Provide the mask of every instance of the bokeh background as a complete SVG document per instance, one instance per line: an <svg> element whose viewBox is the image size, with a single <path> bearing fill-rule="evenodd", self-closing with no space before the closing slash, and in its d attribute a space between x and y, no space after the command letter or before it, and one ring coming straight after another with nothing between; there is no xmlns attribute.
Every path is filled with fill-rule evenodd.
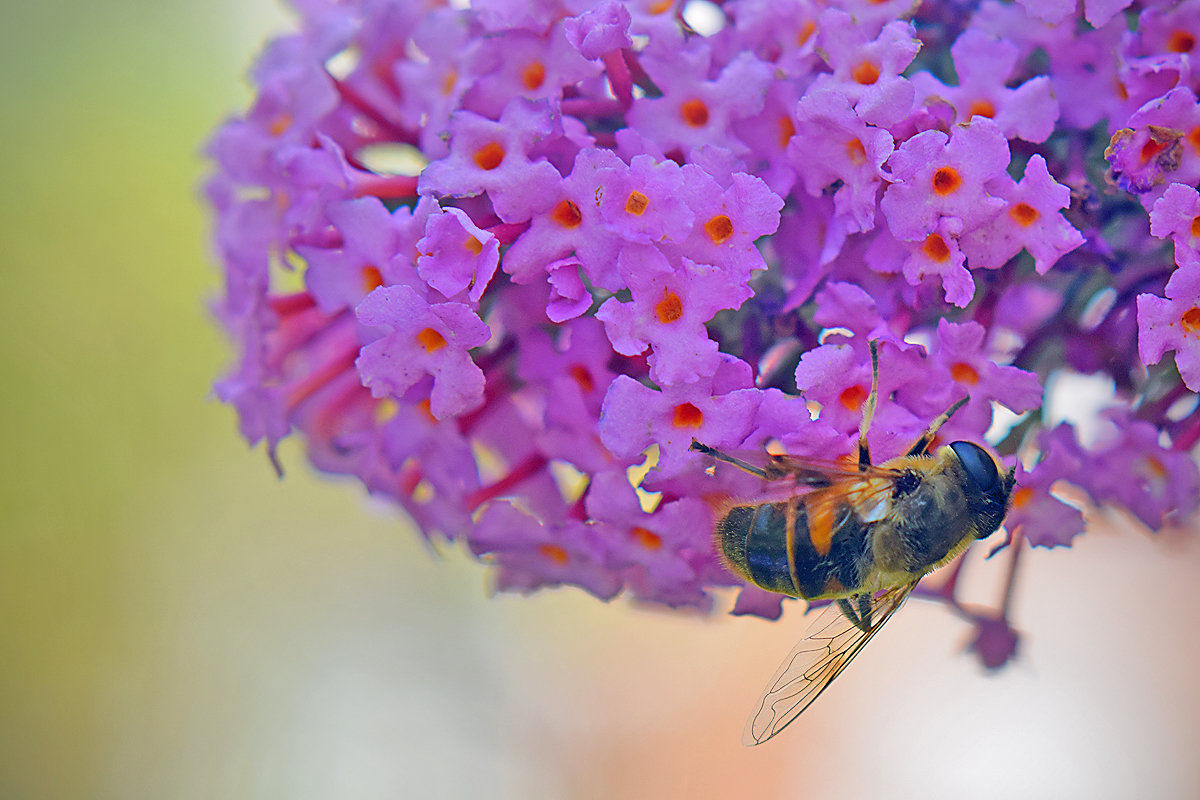
<svg viewBox="0 0 1200 800"><path fill-rule="evenodd" d="M827 695L783 736L758 749L739 745L744 718L761 687L805 626L798 614L781 622L663 614L619 600L606 605L573 590L489 598L483 568L456 550L434 554L395 511L367 500L356 487L311 474L294 444L281 450L288 477L277 481L264 455L239 441L232 412L213 401L209 387L229 353L203 305L218 287L199 190L202 143L218 119L250 102L244 73L265 35L287 29L287 15L269 0L113 0L96 3L6 3L0 24L0 685L0 798L273 798L948 797L1200 797L1199 546L1195 526L1151 536L1126 519L1098 518L1073 550L1026 554L1013 617L1025 635L1017 663L990 676L962 648L970 632L943 609L914 600ZM997 599L1006 565L975 554L965 574L968 596L989 604Z"/></svg>

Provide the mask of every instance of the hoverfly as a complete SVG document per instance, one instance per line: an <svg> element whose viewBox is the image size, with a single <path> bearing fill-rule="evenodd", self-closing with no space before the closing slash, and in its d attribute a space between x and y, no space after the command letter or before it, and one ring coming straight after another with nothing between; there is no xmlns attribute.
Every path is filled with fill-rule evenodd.
<svg viewBox="0 0 1200 800"><path fill-rule="evenodd" d="M969 398L963 397L932 422L903 455L873 466L867 438L879 391L877 342L871 341L872 383L860 423L857 465L761 453L726 453L693 440L691 448L768 481L765 495L753 501L724 501L714 529L717 547L730 571L763 589L805 599L833 601L816 619L766 687L745 728L743 744L759 745L783 730L829 686L904 602L923 576L952 560L977 539L987 538L1001 526L1016 479L991 453L973 442L957 441L928 453L937 432Z"/></svg>

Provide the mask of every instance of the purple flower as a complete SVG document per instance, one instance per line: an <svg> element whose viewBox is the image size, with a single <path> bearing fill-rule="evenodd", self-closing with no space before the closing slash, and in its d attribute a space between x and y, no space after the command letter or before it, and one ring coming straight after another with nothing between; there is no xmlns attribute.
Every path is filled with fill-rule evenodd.
<svg viewBox="0 0 1200 800"><path fill-rule="evenodd" d="M469 306L454 302L431 304L408 286L389 286L376 289L356 307L356 315L360 324L384 330L383 336L364 347L357 363L363 382L376 397L402 398L426 374L434 379L429 396L431 413L439 419L460 414L477 406L483 399L484 376L466 351L487 342L491 331Z"/></svg>
<svg viewBox="0 0 1200 800"><path fill-rule="evenodd" d="M1170 238L1174 245L1175 259L1178 264L1192 266L1200 263L1200 195L1195 188L1173 182L1154 204L1150 214L1150 233L1159 238Z"/></svg>
<svg viewBox="0 0 1200 800"><path fill-rule="evenodd" d="M712 596L698 589L696 572L690 561L697 553L705 554L709 548L707 532L712 523L711 511L703 501L687 498L662 504L651 513L643 510L624 470L596 474L587 496L586 509L591 517L612 531L613 560L616 567L624 571L635 596L674 607L693 606L707 610L712 604Z"/></svg>
<svg viewBox="0 0 1200 800"><path fill-rule="evenodd" d="M659 251L648 247L628 246L620 254L619 269L631 288L633 302L623 303L612 297L597 311L596 318L603 321L615 351L630 356L642 353L649 345L653 350L649 357L650 375L659 384L689 383L714 371L719 361L716 342L709 339L704 325L721 308L736 308L752 294L748 286L733 282L717 267L695 263L685 258L680 268L673 268Z"/></svg>
<svg viewBox="0 0 1200 800"><path fill-rule="evenodd" d="M794 135L788 145L788 155L807 192L816 195L835 183L839 185L834 195L837 216L847 220L851 232L868 231L875 227L878 196L887 176L881 168L894 151L893 137L886 129L868 125L851 108L849 98L840 92L826 90L810 92L800 101Z"/></svg>
<svg viewBox="0 0 1200 800"><path fill-rule="evenodd" d="M815 52L817 24L820 6L807 0L738 0L729 6L735 9L732 22L737 32L737 43L741 48L755 53L761 61L770 63L790 77L805 78L809 76L819 59Z"/></svg>
<svg viewBox="0 0 1200 800"><path fill-rule="evenodd" d="M1007 203L1004 211L962 237L962 244L972 265L1000 267L1024 248L1033 256L1036 272L1043 275L1065 254L1084 244L1084 236L1062 216L1061 210L1070 205L1070 189L1054 181L1050 175L1044 157L1034 154L1026 164L1024 175L1019 183L1004 175L998 176L989 186L991 191Z"/></svg>
<svg viewBox="0 0 1200 800"><path fill-rule="evenodd" d="M662 93L660 97L635 99L628 115L629 125L665 152L678 151L684 153L703 145L715 145L739 152L746 148L732 133L729 125L735 120L753 115L761 109L764 95L771 80L770 67L749 53L740 53L712 80L708 80L712 57L705 39L695 36L684 47L648 48L642 64Z"/></svg>
<svg viewBox="0 0 1200 800"><path fill-rule="evenodd" d="M1195 184L1200 181L1200 152L1197 148L1194 132L1200 129L1200 105L1194 92L1187 87L1179 87L1145 104L1128 119L1128 126L1114 133L1105 155L1110 168L1110 179L1126 191L1136 195L1146 208L1150 208L1171 183Z"/></svg>
<svg viewBox="0 0 1200 800"><path fill-rule="evenodd" d="M940 217L934 228L921 241L905 243L905 248L908 252L901 265L901 272L910 285L917 286L928 277L935 276L940 280L947 302L959 307L965 307L974 296L975 282L965 266L966 257L959 244L959 235L962 231L962 220L952 217Z"/></svg>
<svg viewBox="0 0 1200 800"><path fill-rule="evenodd" d="M1200 264L1190 263L1177 268L1166 285L1166 299L1147 293L1137 297L1138 341L1139 355L1146 364L1157 364L1167 350L1174 350L1176 365L1185 384L1194 391L1200 391Z"/></svg>
<svg viewBox="0 0 1200 800"><path fill-rule="evenodd" d="M665 387L659 391L649 388L626 376L618 375L605 398L600 420L600 434L603 442L616 456L633 457L656 443L659 447L657 470L666 475L673 475L696 463L688 452L692 440L696 439L716 447L737 448L749 432L749 425L759 401L758 391L748 386L719 393L713 386L714 378ZM736 369L736 365L726 365L726 371Z"/></svg>
<svg viewBox="0 0 1200 800"><path fill-rule="evenodd" d="M545 37L526 30L508 30L476 41L466 59L465 69L478 77L462 100L463 107L489 118L498 118L504 123L503 111L509 98L520 97L531 101L546 100L553 109L560 105L564 89L599 73L602 68L581 55L565 34L561 25L556 25Z"/></svg>
<svg viewBox="0 0 1200 800"><path fill-rule="evenodd" d="M477 227L466 213L459 209L451 207L438 214L431 215L426 221L425 236L415 244L420 254L416 260L417 272L424 282L447 298L453 298L464 292L472 303L477 303L483 295L499 263L499 243L495 236Z"/></svg>
<svg viewBox="0 0 1200 800"><path fill-rule="evenodd" d="M497 566L496 589L527 592L547 586L567 584L576 585L605 600L614 597L622 587L622 580L608 567L608 547L595 529L573 519L547 524L505 502L490 504L471 530L467 540L473 553L486 557Z"/></svg>
<svg viewBox="0 0 1200 800"><path fill-rule="evenodd" d="M551 295L546 307L546 316L551 322L560 323L579 316L591 307L593 298L580 276L581 265L575 257L566 257L552 262L546 266L547 279L551 286Z"/></svg>
<svg viewBox="0 0 1200 800"><path fill-rule="evenodd" d="M615 50L630 46L632 42L629 32L631 17L627 8L614 0L604 0L595 7L577 16L564 20L564 30L569 41L587 59L599 58Z"/></svg>
<svg viewBox="0 0 1200 800"><path fill-rule="evenodd" d="M911 112L915 92L909 80L900 75L921 49L910 25L898 21L887 23L873 40L871 30L860 25L852 15L838 9L829 9L822 13L818 21L818 49L833 70L831 74L817 78L813 83L813 89L829 89L843 93L850 101L859 117L868 124L888 127L900 121Z"/></svg>
<svg viewBox="0 0 1200 800"><path fill-rule="evenodd" d="M1166 448L1160 443L1158 430L1150 423L1133 418L1127 409L1114 408L1104 414L1117 429L1116 435L1104 441L1092 459L1093 469L1089 471L1086 488L1096 501L1114 503L1126 508L1152 530L1159 530L1171 516L1192 514L1200 503L1200 473L1193 458L1186 453Z"/></svg>
<svg viewBox="0 0 1200 800"><path fill-rule="evenodd" d="M547 210L534 216L528 229L523 232L506 252L502 266L519 284L533 280L552 261L573 254L578 257L582 268L594 284L614 291L622 285L614 267L622 241L601 216L598 199L606 193L603 178L627 168L617 155L607 150L589 150L579 152L570 174L559 185Z"/></svg>
<svg viewBox="0 0 1200 800"><path fill-rule="evenodd" d="M693 216L693 224L689 235L678 248L664 245L664 252L718 267L729 276L731 282L738 284L748 281L753 273L768 267L755 243L760 237L773 233L778 229L783 200L759 178L739 171L726 176L722 173L711 174L692 164L683 167L683 192Z"/></svg>
<svg viewBox="0 0 1200 800"><path fill-rule="evenodd" d="M936 414L964 395L970 395L970 402L957 412L954 423L979 430L985 430L992 418L991 403L996 402L1019 414L1042 406L1043 390L1036 374L1016 367L997 364L985 345L986 332L982 325L972 322L957 324L943 319L938 321L936 345L931 350L931 359L948 373L949 383L944 378L936 383L948 387L949 392L926 391L925 399L932 402L929 413Z"/></svg>
<svg viewBox="0 0 1200 800"><path fill-rule="evenodd" d="M561 177L549 162L531 160L528 153L535 143L551 135L554 129L551 115L544 105L514 98L506 107L497 123L469 111L459 111L452 116L449 129L450 153L446 158L432 163L422 172L419 190L458 197L468 197L487 192L497 215L504 221L515 222L527 220L535 213L549 207L547 203Z"/></svg>
<svg viewBox="0 0 1200 800"><path fill-rule="evenodd" d="M1011 531L1020 531L1023 537L1035 546L1069 546L1074 537L1084 532L1085 525L1083 517L1079 510L1065 503L1051 492L1057 481L1078 482L1081 478L1086 456L1080 447L1071 426L1064 424L1052 430L1044 431L1039 437L1038 442L1042 452L1039 462L1029 471L1019 462L1016 467L1017 487L1011 496L1011 507L1005 526Z"/></svg>
<svg viewBox="0 0 1200 800"><path fill-rule="evenodd" d="M1006 619L978 615L975 619L975 635L969 645L970 649L978 654L984 665L989 669L998 669L1015 657L1019 642L1019 636Z"/></svg>
<svg viewBox="0 0 1200 800"><path fill-rule="evenodd" d="M278 469L278 443L297 436L311 465L396 502L428 537L467 541L503 590L572 584L606 600L624 590L642 603L779 618L783 597L748 585L725 567L713 544L711 498L762 496L762 479L689 450L693 438L715 448L783 451L799 458L852 459L871 380L869 341L879 346L879 398L869 437L876 462L900 454L937 414L969 395L937 440L989 441L1017 474L1007 525L1014 545L1068 546L1085 527L1082 513L1059 496L1068 484L1157 528L1193 513L1200 499L1194 448L1200 440L1200 239L1200 106L1193 66L1200 20L1194 5L1097 0L1076 3L753 0L720 2L724 27L702 36L684 24L680 4L647 0L484 0L459 9L407 0L303 0L296 33L269 44L251 72L256 95L245 111L219 126L206 147L214 168L205 185L225 284L212 306L236 350L216 388L251 443L261 441ZM1058 402L1066 369L1096 374L1114 387L1098 444L1081 445L1067 425L1048 430L1038 406ZM975 649L989 666L1008 662L1017 643L1004 605L970 612ZM954 579L927 594L961 610ZM1006 431L992 419L1000 405L1019 416Z"/></svg>
<svg viewBox="0 0 1200 800"><path fill-rule="evenodd" d="M682 242L691 230L694 216L683 198L683 176L680 167L672 161L657 161L649 155L640 155L633 158L628 167L623 164L603 169L597 175L602 192L597 202L601 217L609 228L628 242L650 244L666 241Z"/></svg>
<svg viewBox="0 0 1200 800"><path fill-rule="evenodd" d="M871 381L870 360L865 347L856 337L853 344L825 344L807 352L802 356L795 372L796 385L806 400L819 405L819 419L848 437L857 433L864 405L868 397ZM925 423L899 403L878 404L872 430L872 441L881 455L892 456L919 434ZM920 382L919 366L895 343L886 341L880 349L879 396L888 397L912 381Z"/></svg>
<svg viewBox="0 0 1200 800"><path fill-rule="evenodd" d="M1061 120L1078 129L1087 129L1101 120L1113 118L1127 99L1111 89L1119 83L1118 66L1121 40L1126 27L1122 21L1118 24L1109 24L1098 29L1077 33L1066 26L1050 28L1055 34L1052 41L1046 42L1045 49L1052 66L1049 76L1057 98L1092 97L1092 102L1059 104ZM1030 21L1025 18L1015 21L1022 27L1030 25ZM1067 0L1068 12L1076 6L1074 0ZM1035 3L1038 8L1052 4Z"/></svg>
<svg viewBox="0 0 1200 800"><path fill-rule="evenodd" d="M927 72L916 73L912 79L917 91L925 93L927 103L934 97L942 98L954 106L958 121L967 122L975 115L993 119L1007 138L1015 138L1033 142L1043 142L1049 137L1058 116L1058 105L1052 93L1050 79L1046 76L1037 76L1010 90L1006 84L1015 71L1020 49L1012 43L995 38L977 29L969 28L951 46L951 54L959 81L956 87L947 86Z"/></svg>
<svg viewBox="0 0 1200 800"><path fill-rule="evenodd" d="M892 233L902 240L919 242L936 232L940 218L956 220L957 233L967 232L988 221L1003 209L1004 201L988 192L987 183L1005 175L1010 156L1007 141L996 124L985 117L975 117L969 124L956 126L951 135L934 130L922 132L905 141L888 161L894 183L887 188L880 203Z"/></svg>

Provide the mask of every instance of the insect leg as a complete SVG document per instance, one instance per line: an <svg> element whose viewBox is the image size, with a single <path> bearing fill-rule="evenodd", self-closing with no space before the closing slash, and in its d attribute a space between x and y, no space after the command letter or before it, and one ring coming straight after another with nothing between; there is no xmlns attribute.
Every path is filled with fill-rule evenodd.
<svg viewBox="0 0 1200 800"><path fill-rule="evenodd" d="M865 601L866 614L860 615L846 598L838 598L836 601L843 615L857 628L865 632L869 631L870 603L871 595L864 594L855 596L861 610Z"/></svg>
<svg viewBox="0 0 1200 800"><path fill-rule="evenodd" d="M946 423L954 413L969 401L969 395L954 403L949 409L934 420L927 429L913 444L906 453L907 456L921 455L925 453L940 427Z"/></svg>
<svg viewBox="0 0 1200 800"><path fill-rule="evenodd" d="M727 454L717 449L701 443L693 438L689 449L704 454L733 465L747 472L763 479L770 479L771 475L765 470L736 457Z"/></svg>
<svg viewBox="0 0 1200 800"><path fill-rule="evenodd" d="M858 466L860 471L865 472L871 464L867 434L872 420L876 405L878 390L878 361L877 342L873 340L869 342L872 368L872 378L871 387L861 419L858 446Z"/></svg>
<svg viewBox="0 0 1200 800"><path fill-rule="evenodd" d="M872 622L872 595L864 593L855 596L857 597L859 617L863 624L863 630L870 629Z"/></svg>

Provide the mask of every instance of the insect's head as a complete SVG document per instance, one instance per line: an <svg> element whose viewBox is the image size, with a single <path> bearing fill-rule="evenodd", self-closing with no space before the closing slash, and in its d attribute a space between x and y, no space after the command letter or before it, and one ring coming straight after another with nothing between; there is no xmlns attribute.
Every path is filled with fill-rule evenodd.
<svg viewBox="0 0 1200 800"><path fill-rule="evenodd" d="M1014 471L1004 469L997 459L977 444L964 441L955 441L949 445L961 465L964 478L964 487L971 510L978 518L978 538L985 538L999 528L1007 510L1010 496L1015 480Z"/></svg>

